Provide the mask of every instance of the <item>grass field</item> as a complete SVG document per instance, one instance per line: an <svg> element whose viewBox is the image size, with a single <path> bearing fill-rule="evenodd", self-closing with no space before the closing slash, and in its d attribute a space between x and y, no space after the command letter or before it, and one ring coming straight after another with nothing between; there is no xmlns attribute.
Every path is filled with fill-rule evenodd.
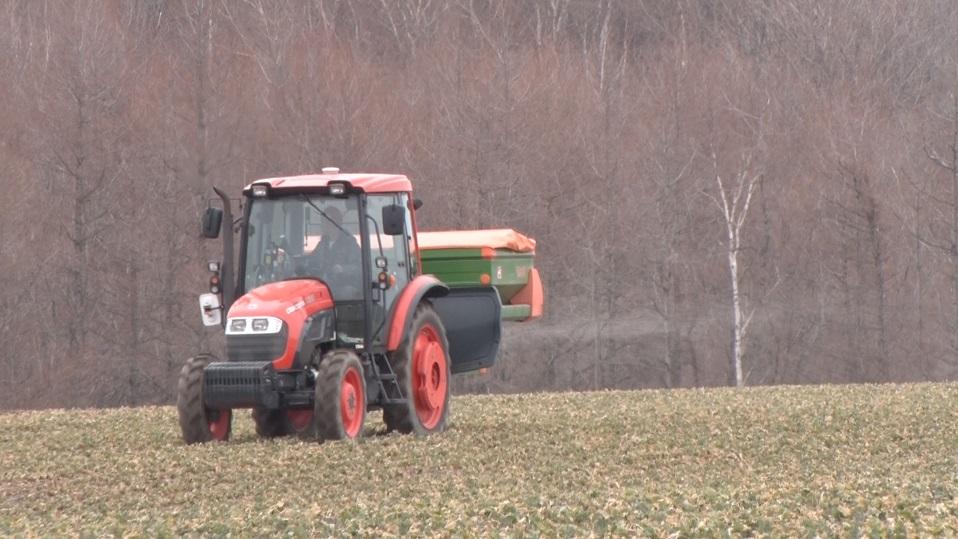
<svg viewBox="0 0 958 539"><path fill-rule="evenodd" d="M234 419L234 438L230 443L187 447L180 442L174 408L26 412L0 414L0 535L334 535L501 535L527 536L640 535L716 536L769 535L958 535L958 385L840 386L711 390L574 393L454 398L449 432L428 438L382 434L379 414L369 416L366 438L358 443L309 444L292 439L257 441L247 412Z"/></svg>

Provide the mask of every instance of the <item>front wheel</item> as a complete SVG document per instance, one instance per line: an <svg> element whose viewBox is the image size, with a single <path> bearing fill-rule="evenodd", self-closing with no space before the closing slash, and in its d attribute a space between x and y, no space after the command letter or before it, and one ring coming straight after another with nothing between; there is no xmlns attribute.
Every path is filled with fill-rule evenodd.
<svg viewBox="0 0 958 539"><path fill-rule="evenodd" d="M206 407L203 398L204 368L214 360L213 356L206 354L200 354L189 359L181 371L178 384L177 408L183 439L188 444L202 443L214 440L219 441L226 441L230 437L232 413L230 409L211 409Z"/></svg>
<svg viewBox="0 0 958 539"><path fill-rule="evenodd" d="M313 409L290 409L270 410L259 408L254 408L251 413L258 436L262 438L273 438L302 433L307 430L312 421Z"/></svg>
<svg viewBox="0 0 958 539"><path fill-rule="evenodd" d="M311 436L324 440L356 439L362 435L367 410L365 377L362 365L359 358L354 352L346 350L334 350L323 357L316 374L315 401L312 420Z"/></svg>
<svg viewBox="0 0 958 539"><path fill-rule="evenodd" d="M383 406L383 415L388 431L396 430L402 433L428 434L446 430L449 409L450 375L449 346L441 319L428 303L417 306L409 333L391 359L393 369L407 402L403 404Z"/></svg>

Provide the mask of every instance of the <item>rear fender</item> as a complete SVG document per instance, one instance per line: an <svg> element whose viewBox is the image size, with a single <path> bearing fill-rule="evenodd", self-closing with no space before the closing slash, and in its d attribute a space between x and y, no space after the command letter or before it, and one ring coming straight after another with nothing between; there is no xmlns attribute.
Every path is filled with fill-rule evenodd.
<svg viewBox="0 0 958 539"><path fill-rule="evenodd" d="M421 301L427 298L446 296L449 292L449 288L433 275L420 275L412 280L402 291L390 310L386 345L387 351L391 352L398 349L405 335L409 332L415 310Z"/></svg>

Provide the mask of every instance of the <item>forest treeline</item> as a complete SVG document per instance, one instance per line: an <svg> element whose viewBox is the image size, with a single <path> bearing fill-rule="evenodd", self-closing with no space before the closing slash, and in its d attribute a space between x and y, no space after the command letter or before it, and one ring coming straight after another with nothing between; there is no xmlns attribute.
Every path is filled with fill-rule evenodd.
<svg viewBox="0 0 958 539"><path fill-rule="evenodd" d="M556 389L933 380L953 377L958 363L958 5L951 0L770 1L654 0L139 0L6 0L0 4L0 163L0 407L98 406L169 402L184 358L223 345L216 331L201 326L196 296L206 288L205 261L220 256L220 244L199 239L199 216L216 185L236 193L253 178L318 171L321 167L408 174L425 204L418 217L422 228L514 227L538 239L537 259L547 290L547 316L537 323L508 325L499 362L490 374L459 380L459 390L505 392Z"/></svg>

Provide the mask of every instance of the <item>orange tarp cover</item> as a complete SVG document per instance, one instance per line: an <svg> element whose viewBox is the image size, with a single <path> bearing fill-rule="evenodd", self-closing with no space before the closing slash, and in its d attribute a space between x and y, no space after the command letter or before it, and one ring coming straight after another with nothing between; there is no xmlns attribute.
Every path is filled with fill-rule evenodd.
<svg viewBox="0 0 958 539"><path fill-rule="evenodd" d="M494 249L507 249L516 252L534 252L536 243L534 239L528 237L512 229L493 229L489 230L418 232L418 242L420 249L426 250L437 249L467 249L488 247Z"/></svg>

